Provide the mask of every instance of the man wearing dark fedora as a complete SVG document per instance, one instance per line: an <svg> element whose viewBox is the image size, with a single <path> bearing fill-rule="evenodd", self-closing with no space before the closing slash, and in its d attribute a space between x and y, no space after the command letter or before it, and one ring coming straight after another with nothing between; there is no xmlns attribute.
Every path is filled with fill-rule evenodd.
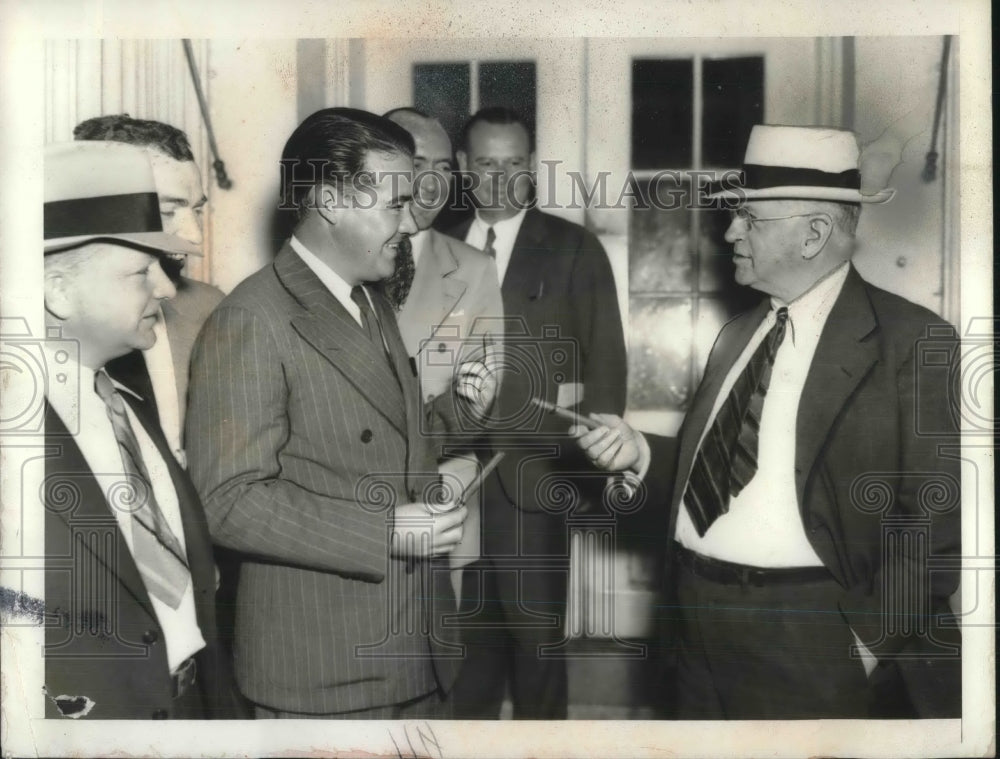
<svg viewBox="0 0 1000 759"><path fill-rule="evenodd" d="M45 152L44 295L48 339L43 345L50 371L45 391L46 456L43 495L45 510L45 688L47 717L106 719L194 719L237 716L229 665L216 643L214 564L203 508L191 482L173 456L150 401L113 380L104 367L116 357L154 345L160 304L176 292L161 265L164 256L198 255L198 247L163 231L152 169L147 152L130 145L94 142L51 145Z"/></svg>
<svg viewBox="0 0 1000 759"><path fill-rule="evenodd" d="M835 129L760 125L753 128L746 153L743 186L716 193L733 211L725 239L734 245L735 280L770 297L723 326L676 441L637 433L615 416L600 416L605 425L596 430L574 429L582 447L599 466L612 471L631 470L643 481L639 491L648 502L667 504L670 547L666 586L671 593L678 718L685 719L762 719L900 717L958 717L961 708L960 637L947 601L959 583L957 569L928 570L931 561L957 566L960 544L960 497L957 424L951 409L957 342L949 325L928 310L866 283L851 263L860 208L892 198L893 190L863 195L858 167L859 149L854 133ZM920 346L930 341L935 355Z"/></svg>

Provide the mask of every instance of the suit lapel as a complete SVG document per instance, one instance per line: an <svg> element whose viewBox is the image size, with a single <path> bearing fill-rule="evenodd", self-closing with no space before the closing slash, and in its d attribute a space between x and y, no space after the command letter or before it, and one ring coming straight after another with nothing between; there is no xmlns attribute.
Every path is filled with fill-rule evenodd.
<svg viewBox="0 0 1000 759"><path fill-rule="evenodd" d="M769 301L765 298L757 307L737 318L721 332L707 364L704 376L692 400L691 406L685 417L679 439L678 465L672 500L671 528L681 501L702 433L707 424L716 400L728 374L771 307Z"/></svg>
<svg viewBox="0 0 1000 759"><path fill-rule="evenodd" d="M850 396L878 359L878 341L869 337L879 326L866 292L864 282L852 265L841 292L830 313L820 337L802 393L796 424L796 489L800 506L803 502L805 484L835 420Z"/></svg>
<svg viewBox="0 0 1000 759"><path fill-rule="evenodd" d="M433 335L456 307L468 288L468 283L458 274L459 262L451 249L447 238L429 229L427 245L418 265L410 293L398 319L398 324L405 344L411 347L414 355L419 354Z"/></svg>
<svg viewBox="0 0 1000 759"><path fill-rule="evenodd" d="M143 353L138 350L134 350L129 353L114 359L106 364L105 368L111 377L149 402L152 408L158 413L158 408L149 371Z"/></svg>
<svg viewBox="0 0 1000 759"><path fill-rule="evenodd" d="M292 319L291 324L298 334L328 361L370 401L374 408L399 430L401 434L406 434L406 410L396 377L386 370L385 353L367 337L353 318L298 255L286 245L275 260L274 267L279 280L304 308L304 313ZM387 331L387 325L383 322L383 332Z"/></svg>
<svg viewBox="0 0 1000 759"><path fill-rule="evenodd" d="M55 454L46 460L45 495L46 509L65 523L71 534L86 527L88 523L115 524L116 545L113 553L95 550L95 543L88 540L73 541L75 545L89 552L103 565L108 568L135 599L151 615L155 615L145 585L99 484L79 447L58 414L46 403L45 417L46 445L57 448ZM60 495L70 491L79 505L70 509L51 508L52 504L62 503L66 500Z"/></svg>
<svg viewBox="0 0 1000 759"><path fill-rule="evenodd" d="M421 413L420 388L406 349L399 331L393 327L395 323L395 316L388 302L380 292L373 290L372 300L377 314L383 326L383 334L389 349L389 353L398 382L398 388L402 390L402 399L404 404L405 432L408 441L407 452L407 473L421 473L426 471L419 442L423 439L420 427Z"/></svg>
<svg viewBox="0 0 1000 759"><path fill-rule="evenodd" d="M545 287L545 267L538 254L544 249L545 227L543 214L536 209L529 209L526 213L515 241L502 284L502 293L506 302L511 299L519 301L525 297L531 301L543 296Z"/></svg>

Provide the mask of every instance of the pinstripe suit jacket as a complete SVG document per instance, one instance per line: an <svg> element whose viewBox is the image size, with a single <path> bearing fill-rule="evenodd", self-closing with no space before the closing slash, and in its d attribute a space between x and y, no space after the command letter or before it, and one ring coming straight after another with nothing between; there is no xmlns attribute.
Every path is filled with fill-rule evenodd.
<svg viewBox="0 0 1000 759"><path fill-rule="evenodd" d="M393 359L393 366L287 243L273 262L238 286L210 316L197 342L192 361L187 432L190 473L204 500L211 532L217 543L245 553L239 579L234 650L237 682L250 700L277 710L313 713L336 713L402 702L450 684L456 663L445 659L429 628L435 591L429 562L397 560L388 556L393 504L419 500L437 473L429 447L419 432L420 397L392 313L381 295L372 295Z"/></svg>

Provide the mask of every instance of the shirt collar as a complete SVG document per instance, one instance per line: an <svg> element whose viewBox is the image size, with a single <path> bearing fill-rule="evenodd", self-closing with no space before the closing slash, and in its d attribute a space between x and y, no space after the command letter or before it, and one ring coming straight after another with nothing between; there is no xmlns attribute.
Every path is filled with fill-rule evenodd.
<svg viewBox="0 0 1000 759"><path fill-rule="evenodd" d="M794 343L797 325L801 327L807 323L820 327L824 324L847 278L849 271L849 262L844 262L815 283L811 288L790 303L785 303L776 298L771 298L772 313L785 306L788 310L789 322L792 326L792 338Z"/></svg>
<svg viewBox="0 0 1000 759"><path fill-rule="evenodd" d="M57 377L49 377L45 393L47 399L63 420L68 424L68 420L77 418L81 394L88 393L96 395L95 384L96 371L78 362L72 355L66 355L64 350L46 341L42 345L46 354L48 366L60 366L60 371ZM112 385L120 392L129 394L140 402L144 402L143 396L112 378ZM106 371L103 366L98 371Z"/></svg>
<svg viewBox="0 0 1000 759"><path fill-rule="evenodd" d="M293 235L290 240L290 246L316 275L332 294L342 303L352 302L350 298L352 287L340 275L313 253L300 241Z"/></svg>
<svg viewBox="0 0 1000 759"><path fill-rule="evenodd" d="M474 223L480 227L484 235L491 226L494 230L495 234L499 237L516 236L525 216L527 209L522 209L515 215L507 219L490 224L482 219L478 210L476 212Z"/></svg>
<svg viewBox="0 0 1000 759"><path fill-rule="evenodd" d="M420 230L409 237L414 267L419 266L419 261L427 245L430 236L428 230Z"/></svg>

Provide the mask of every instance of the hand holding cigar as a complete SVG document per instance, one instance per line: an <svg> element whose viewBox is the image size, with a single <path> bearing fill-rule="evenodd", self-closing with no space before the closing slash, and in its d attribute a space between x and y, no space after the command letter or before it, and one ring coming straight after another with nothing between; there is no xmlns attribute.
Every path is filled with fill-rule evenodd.
<svg viewBox="0 0 1000 759"><path fill-rule="evenodd" d="M531 397L531 402L547 412L552 413L575 424L584 426L592 430L602 426L602 423L591 418L583 416L576 412L558 406L553 403L535 397Z"/></svg>

